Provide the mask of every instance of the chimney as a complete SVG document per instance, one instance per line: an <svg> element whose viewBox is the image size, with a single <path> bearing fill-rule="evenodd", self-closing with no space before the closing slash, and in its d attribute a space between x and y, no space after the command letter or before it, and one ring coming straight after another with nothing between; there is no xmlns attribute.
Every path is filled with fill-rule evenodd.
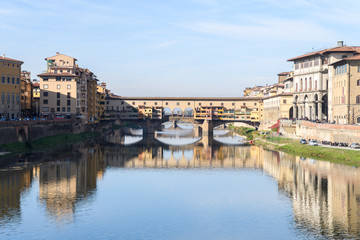
<svg viewBox="0 0 360 240"><path fill-rule="evenodd" d="M3 58L5 58L5 54L3 54Z"/></svg>
<svg viewBox="0 0 360 240"><path fill-rule="evenodd" d="M59 55L61 53L57 52L56 51L56 55Z"/></svg>
<svg viewBox="0 0 360 240"><path fill-rule="evenodd" d="M343 41L338 41L337 43L337 47L343 47L344 46Z"/></svg>

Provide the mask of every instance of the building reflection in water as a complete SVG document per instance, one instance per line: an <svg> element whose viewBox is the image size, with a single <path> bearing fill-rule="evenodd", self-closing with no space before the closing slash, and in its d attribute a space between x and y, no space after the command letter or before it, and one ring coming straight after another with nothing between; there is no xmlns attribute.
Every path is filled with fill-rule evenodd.
<svg viewBox="0 0 360 240"><path fill-rule="evenodd" d="M107 168L247 168L263 170L267 174L277 180L279 192L292 200L295 227L299 230L320 236L324 235L331 238L360 237L360 170L356 168L292 156L284 153L264 150L260 147L253 146L249 147L229 146L219 144L209 145L198 144L185 146L168 146L164 145L150 146L137 145L133 146L103 145L95 144L91 146L75 146L68 151L63 151L49 155L44 155L41 164L37 163L30 167L0 172L1 185L0 194L0 224L21 220L21 194L30 187L35 175L39 178L39 199L51 217L60 223L72 222L78 205L84 202L91 201L93 194L96 190L98 180L103 178Z"/></svg>
<svg viewBox="0 0 360 240"><path fill-rule="evenodd" d="M105 167L103 156L99 146L93 146L95 147L83 148L75 148L80 150L68 152L70 153L61 154L53 159L49 162L38 167L39 183L39 199L45 205L48 212L58 223L67 222L71 222L77 205L82 201L89 201L96 189L97 183L97 179L102 178Z"/></svg>
<svg viewBox="0 0 360 240"><path fill-rule="evenodd" d="M343 165L333 164L333 163L306 158L292 156L287 154L276 152L264 151L264 163L263 170L276 179L277 179L279 190L287 195L292 201L295 221L299 230L308 232L319 236L324 235L327 237L340 239L349 238L354 238L358 239L360 236L360 173L359 169Z"/></svg>
<svg viewBox="0 0 360 240"><path fill-rule="evenodd" d="M4 170L0 172L0 226L6 223L13 222L19 222L21 219L21 196L23 192L30 188L33 178L33 173L32 169L27 168L23 169L19 168L15 168L10 170Z"/></svg>

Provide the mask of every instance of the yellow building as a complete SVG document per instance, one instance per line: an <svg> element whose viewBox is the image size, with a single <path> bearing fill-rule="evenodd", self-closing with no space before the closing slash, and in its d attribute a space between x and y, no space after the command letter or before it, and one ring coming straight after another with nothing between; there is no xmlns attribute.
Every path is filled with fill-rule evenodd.
<svg viewBox="0 0 360 240"><path fill-rule="evenodd" d="M96 102L96 116L98 120L105 120L105 107L106 89L106 84L104 83L99 84L101 85L97 85Z"/></svg>
<svg viewBox="0 0 360 240"><path fill-rule="evenodd" d="M20 117L21 113L20 90L20 86L21 66L24 62L14 59L8 58L3 55L0 59L0 75L1 79L0 84L0 94L1 98L0 105L0 118L5 118L12 119Z"/></svg>
<svg viewBox="0 0 360 240"><path fill-rule="evenodd" d="M333 97L332 101L333 105L332 111L332 118L336 123L341 124L349 124L360 123L360 54L350 57L346 58L329 65L332 66L332 96Z"/></svg>
<svg viewBox="0 0 360 240"><path fill-rule="evenodd" d="M268 123L276 123L278 119L283 118L292 118L293 116L293 104L292 102L293 98L293 94L291 93L283 93L275 95L274 95L264 99L263 102L264 106L263 107L264 111L263 112L263 122Z"/></svg>

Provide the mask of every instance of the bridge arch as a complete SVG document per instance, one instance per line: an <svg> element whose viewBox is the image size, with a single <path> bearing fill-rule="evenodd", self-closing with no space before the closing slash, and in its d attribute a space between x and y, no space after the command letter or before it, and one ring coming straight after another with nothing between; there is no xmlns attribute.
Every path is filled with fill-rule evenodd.
<svg viewBox="0 0 360 240"><path fill-rule="evenodd" d="M175 116L183 116L184 114L184 110L183 109L179 107L175 107L172 111L172 115Z"/></svg>
<svg viewBox="0 0 360 240"><path fill-rule="evenodd" d="M187 117L193 117L195 113L195 110L193 108L189 107L188 107L184 109L184 116Z"/></svg>

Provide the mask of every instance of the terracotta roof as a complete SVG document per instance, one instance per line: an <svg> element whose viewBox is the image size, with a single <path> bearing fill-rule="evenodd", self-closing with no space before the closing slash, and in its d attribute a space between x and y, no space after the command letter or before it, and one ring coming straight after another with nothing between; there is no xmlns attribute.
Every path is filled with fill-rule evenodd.
<svg viewBox="0 0 360 240"><path fill-rule="evenodd" d="M36 75L40 77L45 76L54 76L69 77L76 77L77 75L69 73L53 73L49 72L51 73L43 73Z"/></svg>
<svg viewBox="0 0 360 240"><path fill-rule="evenodd" d="M38 87L41 85L38 83L32 83L33 86Z"/></svg>
<svg viewBox="0 0 360 240"><path fill-rule="evenodd" d="M293 93L282 93L278 94L270 96L263 98L265 99L263 100L268 99L280 96L293 96Z"/></svg>
<svg viewBox="0 0 360 240"><path fill-rule="evenodd" d="M328 53L335 52L359 52L360 54L360 48L359 46L355 46L347 47L349 46L345 46L343 47L336 47L322 50L313 52L289 59L286 61L292 61L308 57L312 56L321 55Z"/></svg>
<svg viewBox="0 0 360 240"><path fill-rule="evenodd" d="M346 58L340 60L330 64L328 65L332 66L330 65L335 65L345 61L347 61L360 60L360 54L359 54L357 55L356 55Z"/></svg>
<svg viewBox="0 0 360 240"><path fill-rule="evenodd" d="M276 75L280 76L286 76L290 74L290 72L282 72Z"/></svg>
<svg viewBox="0 0 360 240"><path fill-rule="evenodd" d="M16 62L23 64L23 62L18 60L13 59L5 57L1 56L3 57L0 56L0 60L2 60Z"/></svg>

